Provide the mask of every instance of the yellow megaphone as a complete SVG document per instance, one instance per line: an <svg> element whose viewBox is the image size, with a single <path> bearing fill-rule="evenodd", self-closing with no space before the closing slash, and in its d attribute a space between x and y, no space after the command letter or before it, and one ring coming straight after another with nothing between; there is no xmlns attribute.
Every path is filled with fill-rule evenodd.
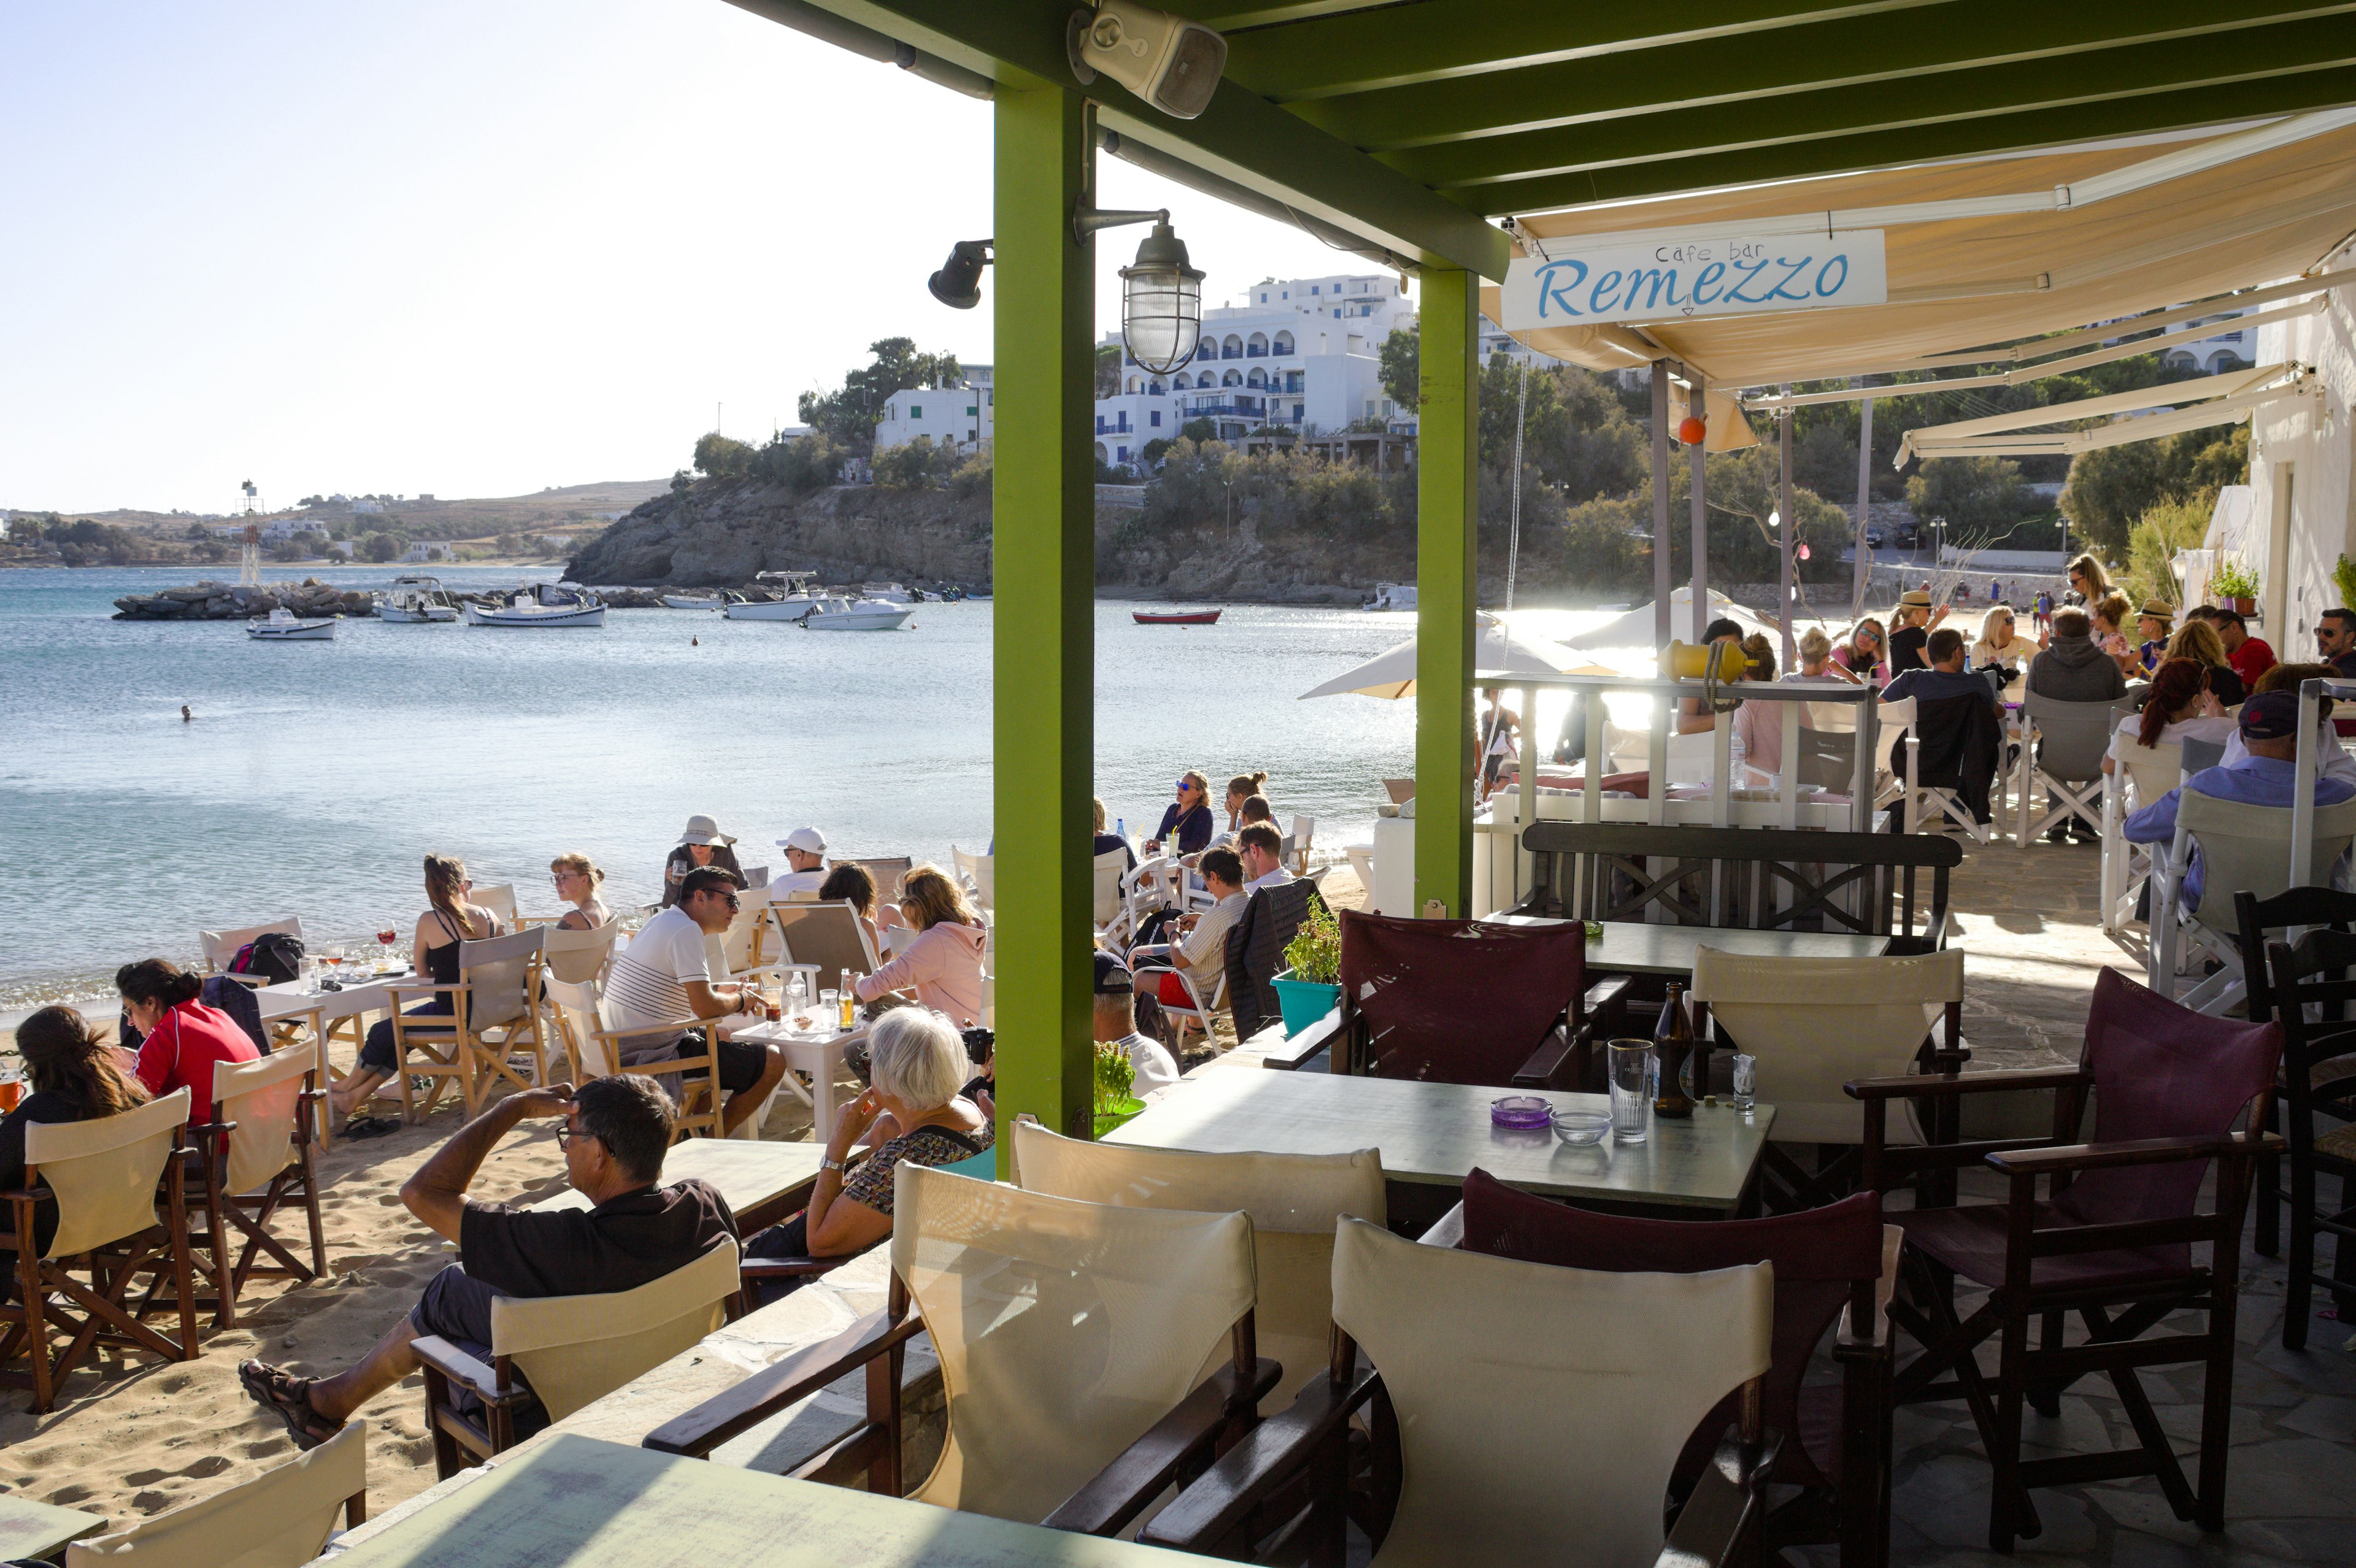
<svg viewBox="0 0 2356 1568"><path fill-rule="evenodd" d="M1717 642L1698 646L1673 640L1660 656L1659 666L1664 676L1673 679L1713 679L1721 683L1744 679L1751 665L1740 645L1730 642Z"/></svg>

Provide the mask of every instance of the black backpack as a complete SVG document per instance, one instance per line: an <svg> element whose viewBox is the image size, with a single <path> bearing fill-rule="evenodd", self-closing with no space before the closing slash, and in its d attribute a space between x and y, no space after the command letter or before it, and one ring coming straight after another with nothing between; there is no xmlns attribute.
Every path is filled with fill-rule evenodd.
<svg viewBox="0 0 2356 1568"><path fill-rule="evenodd" d="M300 978L305 949L301 939L288 933L267 933L241 948L228 967L230 973L256 976L271 985L290 982Z"/></svg>

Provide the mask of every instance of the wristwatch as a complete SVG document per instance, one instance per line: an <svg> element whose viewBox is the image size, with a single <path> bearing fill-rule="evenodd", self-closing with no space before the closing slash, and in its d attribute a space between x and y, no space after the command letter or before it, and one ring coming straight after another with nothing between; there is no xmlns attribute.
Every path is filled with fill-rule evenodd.
<svg viewBox="0 0 2356 1568"><path fill-rule="evenodd" d="M840 1172L845 1168L845 1161L828 1157L822 1157L819 1168L821 1171L830 1170Z"/></svg>

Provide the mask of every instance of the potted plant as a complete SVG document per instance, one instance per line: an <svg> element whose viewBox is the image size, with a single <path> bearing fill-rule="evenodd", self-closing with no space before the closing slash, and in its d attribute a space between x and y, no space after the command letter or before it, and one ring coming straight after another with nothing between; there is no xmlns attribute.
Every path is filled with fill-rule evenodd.
<svg viewBox="0 0 2356 1568"><path fill-rule="evenodd" d="M1288 1038L1316 1022L1338 1005L1340 991L1341 933L1335 917L1321 904L1313 909L1283 951L1288 967L1270 981L1278 995L1282 1020Z"/></svg>
<svg viewBox="0 0 2356 1568"><path fill-rule="evenodd" d="M1095 1049L1093 1070L1094 1136L1100 1139L1144 1110L1143 1103L1133 1096L1135 1068L1126 1051L1115 1042L1098 1042Z"/></svg>
<svg viewBox="0 0 2356 1568"><path fill-rule="evenodd" d="M2230 557L2221 561L2211 575L2211 596L2222 599L2240 613L2246 615L2256 613L2259 584L2255 573L2241 560Z"/></svg>

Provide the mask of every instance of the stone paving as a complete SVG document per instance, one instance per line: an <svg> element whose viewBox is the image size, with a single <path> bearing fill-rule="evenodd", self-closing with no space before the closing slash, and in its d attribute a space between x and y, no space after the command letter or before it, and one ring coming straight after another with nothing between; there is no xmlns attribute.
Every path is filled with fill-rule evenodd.
<svg viewBox="0 0 2356 1568"><path fill-rule="evenodd" d="M2213 1536L2177 1520L2151 1479L2040 1489L2034 1495L2045 1530L2016 1549L2012 1563L2163 1568L2183 1565L2356 1564L2356 1354L2347 1349L2353 1325L2319 1315L2302 1353L2281 1347L2284 1276L2278 1262L2246 1254L2237 1337L2226 1531ZM2028 1065L2075 1058L2095 969L2109 965L2141 978L2140 948L2104 936L2095 912L2097 851L2091 846L2014 848L1971 845L1952 885L1969 974L1964 1029L1977 1065ZM1991 1475L1968 1411L1958 1402L1907 1407L1897 1414L1892 1562L1957 1568L2006 1561L1987 1550ZM2025 1457L2106 1450L2132 1440L2111 1382L2095 1377L2065 1394L2060 1418L2027 1415ZM2200 1422L2201 1371L2193 1367L2144 1371L2142 1381L2189 1469ZM2002 1198L1992 1172L1968 1179L1965 1201ZM1820 1568L1834 1568L1836 1552L1801 1552ZM1991 1342L1980 1361L1992 1375L1997 1356ZM1901 1336L1901 1358L1916 1349Z"/></svg>

